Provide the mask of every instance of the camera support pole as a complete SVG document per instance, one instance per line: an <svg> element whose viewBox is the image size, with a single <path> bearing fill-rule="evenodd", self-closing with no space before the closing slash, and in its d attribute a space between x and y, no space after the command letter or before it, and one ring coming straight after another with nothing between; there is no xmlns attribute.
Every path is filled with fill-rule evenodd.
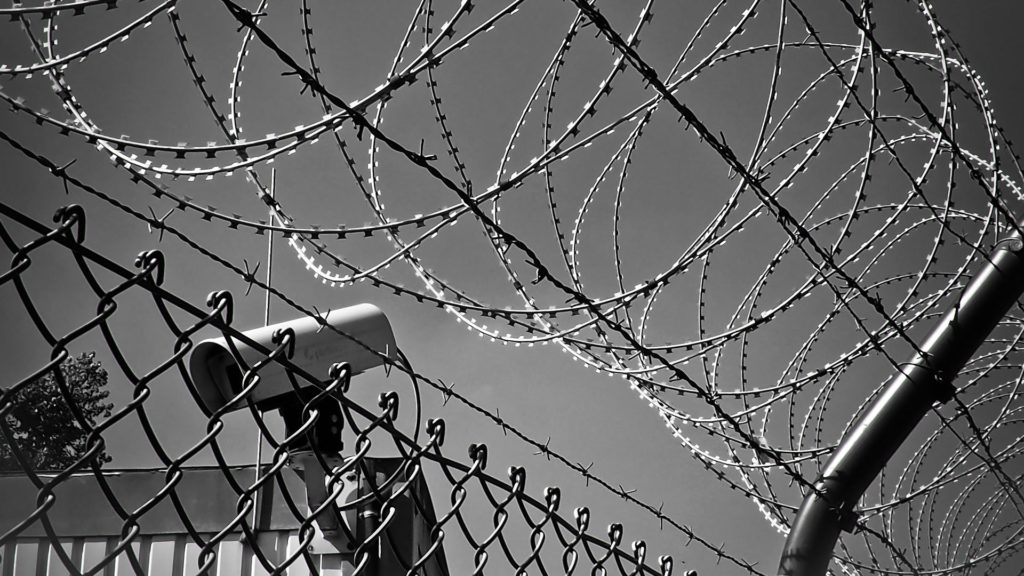
<svg viewBox="0 0 1024 576"><path fill-rule="evenodd" d="M1018 232L997 243L982 271L975 276L961 294L957 303L941 319L917 354L907 363L900 366L899 371L846 436L829 460L815 485L816 490L807 494L793 522L781 556L778 574L789 576L820 576L825 574L841 531L852 531L856 526L857 518L854 508L865 491L891 457L937 401L944 403L952 399L955 391L952 381L982 343L1024 291L1024 240Z"/></svg>

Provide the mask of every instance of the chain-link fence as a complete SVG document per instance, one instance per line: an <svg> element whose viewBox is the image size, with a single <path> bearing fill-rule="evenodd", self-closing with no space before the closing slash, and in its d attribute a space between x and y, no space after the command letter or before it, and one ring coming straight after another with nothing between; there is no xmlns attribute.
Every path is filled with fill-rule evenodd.
<svg viewBox="0 0 1024 576"><path fill-rule="evenodd" d="M401 400L396 392L382 392L378 406L361 406L346 397L352 372L345 362L319 378L291 361L296 335L287 329L275 333L272 347L263 346L232 327L232 294L212 292L203 309L163 289L164 261L160 251L142 252L130 270L89 249L85 241L86 213L77 205L62 209L55 215L56 227L49 228L0 203L0 237L11 256L10 265L0 277L0 284L23 308L50 347L50 360L22 379L3 388L0 429L8 446L35 490L35 507L0 537L0 548L27 530L42 527L56 557L69 573L101 574L120 556L138 573L147 573L132 547L144 536L139 526L156 506L171 504L188 536L202 550L187 573L203 573L216 568L218 544L240 531L256 563L271 574L283 574L297 562L317 573L321 561L311 546L317 536L316 519L358 511L377 520L372 527L342 520L337 526L354 549L340 551L351 555L355 573L370 573L382 557L391 557L404 574L441 574L445 547L470 548L476 573L502 565L519 573L573 573L670 574L673 564L671 557L650 558L643 540L625 543L621 525L613 524L605 532L589 524L590 510L581 507L568 514L560 508L560 489L551 486L536 495L527 489L527 469L513 466L503 479L487 471L487 446L473 444L464 458L446 455L444 420L428 420L418 441L395 427ZM161 328L174 336L174 343L154 369L138 374L119 361L123 376L132 386L132 400L105 418L95 421L83 414L59 367L81 338L99 332L114 358L123 359L122 345L107 327L118 313L118 301L134 292L145 292L163 320ZM235 350L235 360L244 366L243 387L228 403L210 414L201 440L179 454L165 452L160 439L147 424L147 413L160 409L146 403L152 381L171 373L201 407L204 403L186 365L197 331L213 327L230 343L249 346L266 355L250 365ZM78 426L87 437L87 449L67 468L50 474L33 468L31 457L9 425L19 395L50 373ZM120 537L103 557L86 566L61 545L68 535L56 530L48 515L64 482L90 472L120 523ZM103 451L105 435L127 418L138 418L150 444L163 461L163 483L140 505L130 508L119 501L97 457ZM33 274L38 258L55 247L69 252L93 291L97 313L69 333L56 330L44 320L47 301L26 288L26 278ZM235 500L235 516L211 533L207 522L180 500L177 489L195 455L207 449L213 453ZM232 469L219 448L218 437L225 425L221 417L236 405L245 404L273 449L272 463L255 477ZM280 437L265 427L250 394L259 384L261 371L274 364L282 365L294 390L313 390L301 408L301 419L290 436ZM297 526L298 541L288 555L263 550L252 516L258 494L272 484L277 486ZM355 433L351 456L342 460L307 439L326 417L322 407L335 402L343 416L340 427ZM307 495L286 477L300 455L310 456L303 469L308 477L320 466L328 492L318 508L307 508ZM419 537L420 547L400 540L398 501L405 501L429 533ZM388 468L366 455L382 442L399 451L402 457ZM434 495L436 511L423 487L423 476L444 480L447 492ZM358 495L343 501L339 499L359 478ZM108 285L98 279L98 270L119 279ZM20 242L14 239L27 233L32 239ZM324 330L338 330L326 322Z"/></svg>
<svg viewBox="0 0 1024 576"><path fill-rule="evenodd" d="M1 98L12 110L0 136L20 157L60 178L65 188L144 224L332 331L321 313L260 278L268 270L219 248L218 242L284 237L312 283L340 289L363 283L414 306L440 310L482 338L510 347L550 344L639 397L687 454L717 481L753 503L769 531L787 532L800 499L815 492L826 461L943 314L988 261L988 248L1019 229L1022 168L983 81L931 4L732 0L667 3L656 3L420 1L398 11L302 0L284 11L269 2L74 1L0 7L22 47L0 60ZM12 259L0 289L50 355L4 389L3 418L14 418L12 399L47 379L87 440L77 462L52 477L34 473L23 435L6 427L3 435L34 486L38 504L3 537L41 526L61 484L88 469L102 488L103 440L131 420L164 466L167 482L139 507L118 506L115 490L101 490L124 527L95 570L131 548L142 518L166 501L187 528L192 513L177 504L176 479L202 455L215 460L238 507L216 532L185 531L201 551L195 567L216 563L216 543L235 533L259 549L258 523L251 522L263 489L283 482L289 467L324 471L327 491L311 505L294 494L295 545L285 557L253 554L267 571L312 562L307 544L320 546L313 518L332 523L329 501L356 493L341 509L381 521L357 525L353 562L364 572L396 546L394 503L401 499L427 518L417 478L433 479L435 507L423 548L394 554L406 572L438 564L441 548L520 572L663 571L641 545L628 549L618 528L594 537L586 513L566 514L557 492L526 491L523 468L505 475L484 471L485 448L460 458L441 455L444 425L419 421L418 386L428 386L615 498L621 498L739 572L760 570L654 506L440 380L417 373L395 350L366 349L412 380L412 398L384 395L379 406L351 400L345 367L308 375L291 358L296 336L284 330L247 360L233 350L241 385L229 403L206 415L207 429L185 447L152 426L154 383L171 380L198 410L203 398L186 365L200 338L253 344L231 324L232 296L215 292L206 307L191 305L162 288L163 256L146 252L132 272L85 247L83 211L66 208L52 231L5 207L5 243ZM950 398L858 503L842 502L857 533L842 539L838 566L846 571L894 574L1006 569L1021 549L1024 516L1020 486L1021 313L1014 308L962 373ZM87 418L59 367L88 343L100 343L132 389L131 400L99 419ZM48 274L54 250L69 254L84 309L97 311L72 326L52 325L43 309L68 295L28 285L28 277ZM118 305L141 296L168 343L151 369L136 371L126 340L108 326L136 319ZM257 475L233 475L220 441L232 428L239 411L271 450L273 466ZM300 400L284 437L275 436L249 393L279 364ZM95 149L133 184L125 190L97 185L99 170L85 158L72 169L65 141ZM336 415L353 458L339 461L306 437ZM378 480L369 445L400 452L400 468ZM299 151L304 162L288 166L301 182L277 189L276 169ZM142 110L111 108L114 91L141 95ZM150 109L155 102L182 114L171 129ZM121 74L105 57L126 51L134 73ZM480 246L495 269L465 264ZM174 102L159 92L180 86L191 96ZM58 102L58 113L41 106L38 91ZM307 191L324 178L332 195ZM35 133L62 136L37 147Z"/></svg>

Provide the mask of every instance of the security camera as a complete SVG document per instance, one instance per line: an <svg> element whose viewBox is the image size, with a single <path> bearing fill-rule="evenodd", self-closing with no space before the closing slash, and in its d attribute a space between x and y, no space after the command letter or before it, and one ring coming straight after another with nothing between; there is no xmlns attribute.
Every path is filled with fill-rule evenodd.
<svg viewBox="0 0 1024 576"><path fill-rule="evenodd" d="M265 351L260 351L238 338L216 338L203 341L196 346L189 361L189 370L204 409L210 414L226 408L231 411L247 407L245 402L230 404L243 389L245 371L263 362L257 373L260 379L247 395L261 411L279 410L284 423L286 436L291 438L287 463L304 480L308 510L313 516L316 533L311 544L315 550L333 553L354 548L354 544L348 539L355 529L356 512L362 517L373 512L366 502L359 511L340 512L339 505L353 499L357 484L349 483L342 502L336 500L334 506L325 507L334 479L334 472L344 461L341 455L344 418L339 398L324 398L315 405L315 420L305 433L295 437L310 416L307 404L321 391L301 378L290 378L286 367L278 362L266 362L268 350L275 349L274 334L289 328L294 334L293 347L288 360L308 373L325 380L329 379L334 365L347 364L351 376L400 358L391 326L383 311L369 303L331 311L321 317L305 317L244 332L244 340L253 342ZM371 527L361 531L367 534L374 532Z"/></svg>
<svg viewBox="0 0 1024 576"><path fill-rule="evenodd" d="M266 349L273 349L272 337L280 329L294 330L294 352L289 360L309 373L326 379L330 367L336 363L348 363L354 375L384 364L386 358L397 358L397 348L390 322L379 308L370 304L361 304L332 311L321 317L305 317L244 332L244 336ZM212 413L226 406L243 388L243 376L247 368L266 358L266 354L236 339L229 341L224 337L205 340L197 345L190 358L189 371L205 408ZM249 396L260 410L276 409L294 403L295 391L285 366L272 361L258 371L260 380ZM245 408L245 402L237 402L230 410ZM302 379L294 379L302 386Z"/></svg>

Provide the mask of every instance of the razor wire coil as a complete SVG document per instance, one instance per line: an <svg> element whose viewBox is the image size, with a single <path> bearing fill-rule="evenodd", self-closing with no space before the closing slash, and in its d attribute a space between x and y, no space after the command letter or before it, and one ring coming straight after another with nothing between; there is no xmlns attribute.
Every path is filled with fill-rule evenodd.
<svg viewBox="0 0 1024 576"><path fill-rule="evenodd" d="M519 14L543 9L523 0L490 6L469 2L416 2L382 83L349 102L328 87L313 2L300 3L297 32L304 58L295 57L265 24L276 14L266 1L251 9L223 0L242 40L232 68L227 111L215 98L177 2L148 3L143 13L61 57L55 47L57 19L121 3L84 1L4 9L35 51L35 61L0 64L0 77L46 76L67 117L62 119L0 89L15 114L93 145L169 211L132 214L162 233L173 230L166 218L179 213L235 233L282 234L316 280L340 288L360 281L443 310L478 335L512 346L553 344L596 373L623 378L689 452L717 478L752 499L772 526L784 532L796 500L791 486L812 491L822 463L879 391L885 369L895 371L926 325L954 303L990 245L1018 228L1020 164L996 120L986 88L928 3L907 2L932 41L931 51L888 48L878 38L873 2L829 4L847 28L816 23L811 8L795 1L714 2L669 66L654 66L643 56L641 39L656 25L653 2L645 2L623 26L595 3L574 0L566 12L567 26L510 131L491 183L483 185L461 144L442 76L460 51L473 51ZM847 539L840 567L851 572L946 574L1014 557L1020 545L1019 434L1013 431L1018 407L1019 370L1020 310L1015 310L962 375L953 405L935 411L937 426L903 468L888 471L859 507L861 534ZM169 145L142 137L116 136L93 120L66 73L153 24L165 15L190 78L223 141ZM638 257L628 212L652 134L674 123L691 141L709 149L729 172L719 207L657 272L628 273ZM319 146L333 146L374 221L333 225L307 222L285 209L290 200L271 195L259 171L272 161ZM762 112L747 142L716 130L679 95L718 72L761 57L771 62ZM240 105L246 65L257 48L284 69L282 81L315 98L323 117L248 140ZM467 221L478 225L512 292L502 301L466 290L433 269L427 250L436 237ZM245 173L258 208L271 207L275 217L266 221L195 200L178 188ZM422 214L403 214L403 195L382 166L396 158L455 198ZM559 93L573 58L592 34L612 52L582 105ZM512 205L528 186L541 189L556 251L545 259L536 241L516 234ZM772 244L744 292L724 304L716 299L730 262L762 237ZM387 121L410 92L428 104L434 130L409 145ZM583 193L564 192L560 166L610 142L605 158L592 161ZM680 300L678 286L688 283L696 328L682 335L657 323ZM608 220L612 282L593 268L592 221ZM790 330L800 333L782 365L760 358L756 349ZM346 248L359 239L381 240L388 254L365 265ZM841 384L854 377L875 383L852 402ZM248 262L230 266L251 286L260 284ZM413 289L392 278L403 265L422 285ZM472 403L439 381L423 378L445 397ZM67 183L68 168L28 153ZM623 112L611 102L613 89L635 96ZM788 80L791 68L814 64L806 78ZM590 470L560 455L560 462L586 476ZM546 455L550 444L518 435ZM554 130L553 117L568 116L566 128ZM539 129L540 147L526 139ZM503 430L511 424L487 412Z"/></svg>

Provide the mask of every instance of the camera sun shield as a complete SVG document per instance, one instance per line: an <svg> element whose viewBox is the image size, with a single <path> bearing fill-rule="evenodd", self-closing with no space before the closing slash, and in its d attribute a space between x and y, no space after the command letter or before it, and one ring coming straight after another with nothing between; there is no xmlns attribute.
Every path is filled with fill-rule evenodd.
<svg viewBox="0 0 1024 576"><path fill-rule="evenodd" d="M392 327L382 310L371 304L360 304L327 312L324 327L318 318L306 317L245 331L245 336L267 349L273 349L272 336L278 329L291 328L295 334L295 351L290 361L311 374L325 379L331 365L338 362L349 362L353 375L384 364L384 357L395 359L398 355ZM265 358L265 354L235 339L233 343L245 365L237 362L226 339L222 337L203 341L197 345L190 358L189 370L206 411L212 413L227 404L242 388L242 379L246 368ZM260 382L251 393L251 397L261 410L276 408L294 390L283 365L273 361L259 371ZM240 402L233 409L242 409L246 405Z"/></svg>

